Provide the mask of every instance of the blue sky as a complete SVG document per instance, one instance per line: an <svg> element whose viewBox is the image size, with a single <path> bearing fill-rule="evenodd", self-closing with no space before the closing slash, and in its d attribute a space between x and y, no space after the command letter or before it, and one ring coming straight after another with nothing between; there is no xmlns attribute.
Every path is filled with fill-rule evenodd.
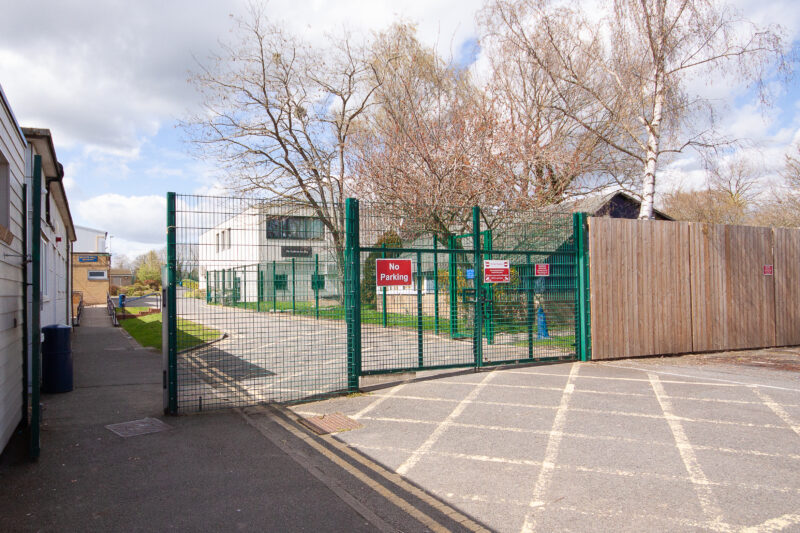
<svg viewBox="0 0 800 533"><path fill-rule="evenodd" d="M161 2L156 0L91 2L76 0L25 2L5 0L0 12L0 81L21 125L51 129L59 159L65 166L65 179L74 222L110 231L112 252L133 256L164 245L165 225L165 192L200 193L223 193L213 164L192 158L177 122L195 108L198 97L186 81L190 71L217 49L219 40L227 39L233 25L231 15L243 14L245 3L207 0ZM462 65L481 64L474 14L483 3L479 0L423 0L399 3L387 0L324 0L300 1L276 0L267 4L270 15L313 40L344 25L355 31L381 30L399 17L418 23L420 37ZM800 84L794 83L777 99L774 107L766 112L753 105L753 95L739 89L720 123L733 136L750 138L760 147L747 152L774 175L788 146L800 139ZM800 35L800 1L737 1L744 14L762 24L780 22L795 43ZM689 155L678 158L666 174L673 182L696 187L700 176L696 159ZM698 85L698 89L720 97L730 96L731 86L708 88Z"/></svg>

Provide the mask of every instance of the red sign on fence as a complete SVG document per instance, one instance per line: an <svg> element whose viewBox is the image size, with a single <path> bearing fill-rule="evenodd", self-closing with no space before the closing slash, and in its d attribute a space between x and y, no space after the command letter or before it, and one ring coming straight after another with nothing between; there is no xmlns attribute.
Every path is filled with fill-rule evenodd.
<svg viewBox="0 0 800 533"><path fill-rule="evenodd" d="M376 284L378 287L387 286L407 286L412 284L412 265L410 259L376 259Z"/></svg>
<svg viewBox="0 0 800 533"><path fill-rule="evenodd" d="M546 277L550 276L550 264L535 264L535 276L540 277Z"/></svg>
<svg viewBox="0 0 800 533"><path fill-rule="evenodd" d="M771 264L765 264L763 267L763 275L768 276L772 276L774 272L773 265Z"/></svg>
<svg viewBox="0 0 800 533"><path fill-rule="evenodd" d="M510 283L510 266L508 260L484 260L484 283Z"/></svg>

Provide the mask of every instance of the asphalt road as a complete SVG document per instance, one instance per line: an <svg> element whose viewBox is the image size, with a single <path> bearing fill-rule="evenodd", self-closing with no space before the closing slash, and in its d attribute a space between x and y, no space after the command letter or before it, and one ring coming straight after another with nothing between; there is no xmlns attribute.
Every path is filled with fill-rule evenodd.
<svg viewBox="0 0 800 533"><path fill-rule="evenodd" d="M292 408L298 418L340 412L363 424L362 428L336 434L336 438L493 529L506 532L549 531L800 531L800 378L796 371L757 368L691 357L562 364L473 373L394 386L370 394L297 405ZM800 362L797 349L791 357Z"/></svg>

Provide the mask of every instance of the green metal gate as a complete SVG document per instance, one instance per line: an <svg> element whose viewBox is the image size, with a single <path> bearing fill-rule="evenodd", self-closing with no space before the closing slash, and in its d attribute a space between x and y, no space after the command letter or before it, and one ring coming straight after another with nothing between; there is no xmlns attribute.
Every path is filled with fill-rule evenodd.
<svg viewBox="0 0 800 533"><path fill-rule="evenodd" d="M589 358L588 265L585 244L585 215L553 212L369 203L348 199L343 206L329 205L326 213L264 200L168 195L168 260L165 316L165 409L172 413L271 401L286 402L357 390L363 375ZM381 286L376 285L376 266L379 259L390 259L410 267L411 277L405 285ZM508 277L497 284L484 279L484 260L508 261ZM189 276L193 290L179 288L179 282Z"/></svg>

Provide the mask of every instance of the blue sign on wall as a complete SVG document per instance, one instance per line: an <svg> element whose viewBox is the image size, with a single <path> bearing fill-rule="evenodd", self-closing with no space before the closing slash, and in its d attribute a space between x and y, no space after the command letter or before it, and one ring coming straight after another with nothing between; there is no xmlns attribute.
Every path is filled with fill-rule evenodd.
<svg viewBox="0 0 800 533"><path fill-rule="evenodd" d="M78 259L79 263L98 262L98 256L80 256Z"/></svg>
<svg viewBox="0 0 800 533"><path fill-rule="evenodd" d="M469 280L474 279L475 277L475 270L473 269L467 269L465 275L466 279Z"/></svg>

